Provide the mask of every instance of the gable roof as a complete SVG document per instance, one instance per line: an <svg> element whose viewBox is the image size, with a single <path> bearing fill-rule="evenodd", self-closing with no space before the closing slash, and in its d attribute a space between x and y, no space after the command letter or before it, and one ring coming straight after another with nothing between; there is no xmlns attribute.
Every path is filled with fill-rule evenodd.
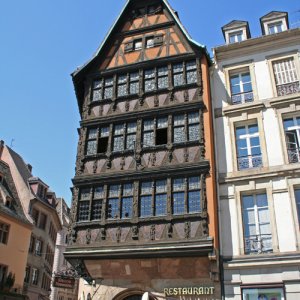
<svg viewBox="0 0 300 300"><path fill-rule="evenodd" d="M117 18L113 24L102 42L90 60L89 60L84 64L80 67L79 67L70 75L74 78L73 79L91 63L95 60L94 59L98 57L104 47L104 46L111 36L115 28L118 24L126 10L129 5L133 0L127 0L122 10ZM182 32L189 42L197 47L202 48L205 52L205 53L208 58L210 57L207 50L205 46L199 43L192 39L192 38L184 27L180 20L179 20L177 12L173 10L167 0L161 0L165 5L168 10L168 11L172 16L174 18L175 22L181 30Z"/></svg>
<svg viewBox="0 0 300 300"><path fill-rule="evenodd" d="M222 29L223 35L225 39L225 31L232 29L246 27L247 37L247 38L251 38L250 30L249 27L249 23L247 21L239 20L232 20L232 21L223 26Z"/></svg>
<svg viewBox="0 0 300 300"><path fill-rule="evenodd" d="M265 35L265 29L263 23L266 21L270 21L278 19L276 18L280 18L284 17L286 21L287 29L289 29L289 23L288 14L287 12L277 11L272 11L267 14L261 17L260 20L261 27L263 35Z"/></svg>

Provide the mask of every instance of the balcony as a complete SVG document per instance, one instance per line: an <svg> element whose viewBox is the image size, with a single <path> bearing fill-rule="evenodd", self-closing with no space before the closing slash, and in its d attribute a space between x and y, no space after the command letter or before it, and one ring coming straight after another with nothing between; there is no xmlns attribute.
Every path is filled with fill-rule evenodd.
<svg viewBox="0 0 300 300"><path fill-rule="evenodd" d="M231 101L233 105L238 104L247 103L249 102L253 102L253 93L252 91L250 92L246 92L235 94L231 96Z"/></svg>
<svg viewBox="0 0 300 300"><path fill-rule="evenodd" d="M237 160L238 164L238 170L242 170L246 169L257 168L262 167L263 163L262 162L262 155L260 154L256 155L252 155L240 157L239 156Z"/></svg>
<svg viewBox="0 0 300 300"><path fill-rule="evenodd" d="M254 235L247 237L244 238L245 248L245 254L254 254L269 253L273 251L272 244L272 235L270 234L267 234L263 235Z"/></svg>
<svg viewBox="0 0 300 300"><path fill-rule="evenodd" d="M300 92L300 86L299 81L294 82L280 85L277 85L277 95L279 96L283 96L291 94L298 93Z"/></svg>
<svg viewBox="0 0 300 300"><path fill-rule="evenodd" d="M288 149L287 152L288 150L288 155L289 163L295 163L300 162L300 149L298 148L294 149Z"/></svg>

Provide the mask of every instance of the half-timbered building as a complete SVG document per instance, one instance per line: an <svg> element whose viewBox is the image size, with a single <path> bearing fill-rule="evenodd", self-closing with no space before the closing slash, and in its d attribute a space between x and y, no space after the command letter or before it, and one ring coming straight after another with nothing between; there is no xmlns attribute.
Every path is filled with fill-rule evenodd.
<svg viewBox="0 0 300 300"><path fill-rule="evenodd" d="M165 0L142 1L128 0L118 18L92 59L75 71L72 75L81 118L75 176L73 180L72 225L69 244L65 256L85 280L81 282L79 295L84 299L140 299L145 292L149 292L149 297L169 296L176 297L187 295L193 299L203 295L208 299L219 298L218 240L211 102L209 90L209 73L210 59L205 47L193 40L181 23L177 14Z"/></svg>

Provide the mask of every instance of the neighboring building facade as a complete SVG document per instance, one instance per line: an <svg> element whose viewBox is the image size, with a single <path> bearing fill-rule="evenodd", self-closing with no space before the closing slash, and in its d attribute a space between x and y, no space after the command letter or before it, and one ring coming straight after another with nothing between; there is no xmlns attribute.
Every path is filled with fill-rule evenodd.
<svg viewBox="0 0 300 300"><path fill-rule="evenodd" d="M73 180L72 225L70 244L65 254L67 259L90 284L82 283L79 289L80 299L140 299L144 291L163 296L198 298L200 294L209 299L220 298L220 290L218 260L218 233L214 153L209 76L210 61L205 48L192 40L180 22L177 14L165 0L143 1L129 0L96 54L87 64L73 73L73 79L82 121L80 131L75 176Z"/></svg>
<svg viewBox="0 0 300 300"><path fill-rule="evenodd" d="M32 228L32 224L27 220L23 212L21 204L11 174L9 166L4 162L2 161L1 156L4 145L3 141L0 141L0 300L4 293L6 293L6 299L20 299L15 297L22 295L23 289L25 271L28 254L28 250ZM5 284L10 273L15 277L14 284L10 288ZM11 292L10 296L5 292Z"/></svg>
<svg viewBox="0 0 300 300"><path fill-rule="evenodd" d="M299 270L300 254L299 250L300 242L299 224L300 220L300 158L299 154L300 132L300 65L299 61L300 49L300 28L289 29L287 12L271 12L260 19L263 36L251 39L248 23L243 21L233 21L222 28L227 45L214 48L215 65L212 72L212 96L214 105L216 150L219 190L219 204L221 251L225 299L282 299L293 300L300 299L300 274Z"/></svg>
<svg viewBox="0 0 300 300"><path fill-rule="evenodd" d="M56 204L56 210L60 219L62 225L62 229L57 232L54 260L53 269L53 278L52 282L50 300L76 300L78 297L78 280L76 280L73 289L58 287L53 286L55 276L61 274L65 274L71 267L64 257L63 253L65 252L68 242L68 231L70 224L70 210L67 204L63 198L58 198Z"/></svg>
<svg viewBox="0 0 300 300"><path fill-rule="evenodd" d="M30 239L30 243L27 249L28 257L24 279L24 286L23 293L27 295L32 300L49 299L53 266L56 237L57 232L61 229L60 221L55 208L56 202L55 193L49 191L49 187L40 179L32 176L32 167L24 162L21 156L8 147L4 146L2 158L9 166L11 173L20 201L24 213L26 217L33 225L32 233Z"/></svg>

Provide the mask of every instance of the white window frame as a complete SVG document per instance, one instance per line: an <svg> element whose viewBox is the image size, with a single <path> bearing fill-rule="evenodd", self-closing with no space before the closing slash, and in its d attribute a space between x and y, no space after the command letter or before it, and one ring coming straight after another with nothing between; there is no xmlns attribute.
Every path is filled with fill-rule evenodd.
<svg viewBox="0 0 300 300"><path fill-rule="evenodd" d="M297 145L296 145L298 150L297 157L297 162L300 162L300 151L299 153L300 145L300 125L294 125L296 124L296 120L297 116L299 118L300 116L294 115L292 116L287 116L282 119L283 123L283 127L285 135L286 146L285 148L287 152L288 162L289 163L294 163L290 161L289 151L287 141L288 143L287 137L287 133L295 133L296 135L297 141ZM284 126L284 121L287 119L292 119L294 124L286 130Z"/></svg>
<svg viewBox="0 0 300 300"><path fill-rule="evenodd" d="M267 24L268 32L268 34L274 34L282 32L284 30L283 27L283 23L280 19L280 21L277 21L270 23ZM271 28L274 28L274 32L273 33L271 32L270 31ZM280 31L278 31L278 28L280 28Z"/></svg>
<svg viewBox="0 0 300 300"><path fill-rule="evenodd" d="M228 43L231 44L235 43L240 42L242 42L244 40L244 36L242 28L241 30L233 31L228 33ZM234 37L234 41L232 42L230 41L232 37L233 39ZM241 37L241 40L239 41L238 38L239 37Z"/></svg>

